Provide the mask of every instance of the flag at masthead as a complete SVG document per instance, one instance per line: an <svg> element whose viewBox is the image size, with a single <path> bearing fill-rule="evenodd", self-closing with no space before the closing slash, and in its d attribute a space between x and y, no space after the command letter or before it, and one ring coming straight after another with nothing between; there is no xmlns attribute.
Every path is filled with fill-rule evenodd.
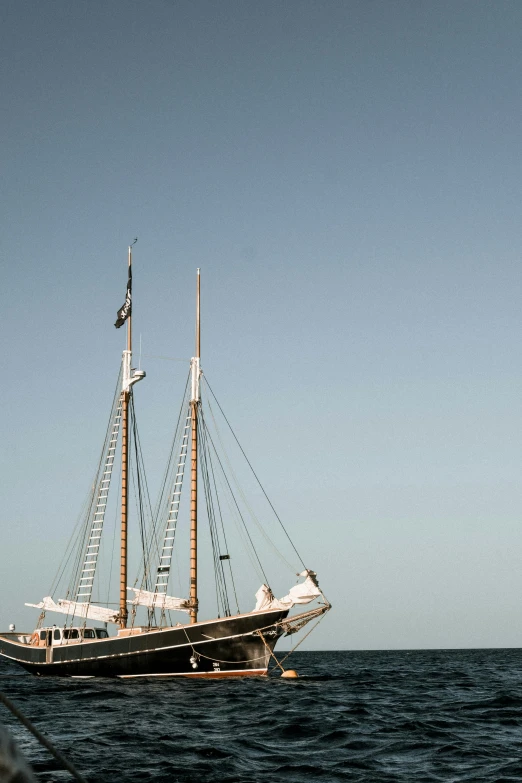
<svg viewBox="0 0 522 783"><path fill-rule="evenodd" d="M132 276L132 269L129 263L128 272L128 279L126 295L125 301L123 305L117 313L117 320L115 323L115 328L120 328L131 314L132 306L131 302Z"/></svg>

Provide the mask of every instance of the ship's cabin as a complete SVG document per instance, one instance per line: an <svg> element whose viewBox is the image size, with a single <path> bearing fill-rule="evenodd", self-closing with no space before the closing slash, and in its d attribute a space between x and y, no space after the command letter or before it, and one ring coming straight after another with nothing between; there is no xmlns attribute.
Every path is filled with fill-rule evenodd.
<svg viewBox="0 0 522 783"><path fill-rule="evenodd" d="M89 642L108 638L108 633L106 629L102 628L78 627L66 628L55 626L37 629L33 635L33 644L40 646L55 646L85 642Z"/></svg>

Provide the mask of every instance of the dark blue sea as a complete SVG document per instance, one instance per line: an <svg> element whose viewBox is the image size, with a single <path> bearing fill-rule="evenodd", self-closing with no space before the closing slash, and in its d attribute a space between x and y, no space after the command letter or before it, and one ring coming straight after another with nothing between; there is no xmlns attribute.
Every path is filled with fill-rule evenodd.
<svg viewBox="0 0 522 783"><path fill-rule="evenodd" d="M301 674L298 680L283 680L278 677L212 681L178 680L71 680L33 677L0 658L0 688L78 769L91 782L150 781L177 783L233 783L374 782L492 781L503 783L522 781L522 649L494 650L344 652L303 652L292 655L292 665ZM41 782L72 780L0 703L0 723L8 727Z"/></svg>

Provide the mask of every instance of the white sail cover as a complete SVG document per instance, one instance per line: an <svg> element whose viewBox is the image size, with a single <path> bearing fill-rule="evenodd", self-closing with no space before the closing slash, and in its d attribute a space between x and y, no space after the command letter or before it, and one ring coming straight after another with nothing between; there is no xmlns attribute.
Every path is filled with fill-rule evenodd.
<svg viewBox="0 0 522 783"><path fill-rule="evenodd" d="M135 597L129 603L153 608L174 610L186 612L190 612L189 603L187 599L177 598L160 593L156 593L132 587L126 589L131 590L135 593Z"/></svg>
<svg viewBox="0 0 522 783"><path fill-rule="evenodd" d="M267 585L263 584L256 593L256 605L253 611L255 612L273 609L289 609L296 604L305 604L309 603L322 594L316 583L316 574L312 571L303 571L300 576L306 577L304 581L292 587L287 595L280 599L276 599Z"/></svg>
<svg viewBox="0 0 522 783"><path fill-rule="evenodd" d="M80 618L86 618L105 622L118 623L118 613L110 609L85 602L78 602L59 599L57 603L49 596L44 598L39 604L26 603L25 605L47 611L51 611L61 613Z"/></svg>

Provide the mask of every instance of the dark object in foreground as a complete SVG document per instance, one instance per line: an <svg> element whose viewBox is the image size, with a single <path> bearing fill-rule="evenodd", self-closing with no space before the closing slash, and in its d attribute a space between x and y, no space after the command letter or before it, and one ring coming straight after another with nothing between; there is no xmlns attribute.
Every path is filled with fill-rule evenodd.
<svg viewBox="0 0 522 783"><path fill-rule="evenodd" d="M0 783L37 783L30 769L18 750L13 740L7 732L0 727ZM4 694L0 692L0 701L35 737L54 757L64 768L68 770L79 783L88 783L77 770L29 720Z"/></svg>
<svg viewBox="0 0 522 783"><path fill-rule="evenodd" d="M12 737L4 728L0 726L0 783L36 783L35 778L25 760L18 749Z"/></svg>

